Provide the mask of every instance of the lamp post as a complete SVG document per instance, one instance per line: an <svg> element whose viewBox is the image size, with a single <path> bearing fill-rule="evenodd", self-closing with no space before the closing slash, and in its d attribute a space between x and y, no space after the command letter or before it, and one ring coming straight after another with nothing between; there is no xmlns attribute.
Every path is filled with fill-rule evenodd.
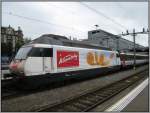
<svg viewBox="0 0 150 113"><path fill-rule="evenodd" d="M116 37L117 41L116 42L116 50L119 51L119 38L121 37L117 36Z"/></svg>
<svg viewBox="0 0 150 113"><path fill-rule="evenodd" d="M97 25L93 25L96 27L96 31L99 26L99 25L96 24Z"/></svg>
<svg viewBox="0 0 150 113"><path fill-rule="evenodd" d="M135 52L136 54L135 45L135 38L136 34L135 33L135 29L133 29L133 35L134 47L134 71L136 67L135 68L136 64L136 57Z"/></svg>

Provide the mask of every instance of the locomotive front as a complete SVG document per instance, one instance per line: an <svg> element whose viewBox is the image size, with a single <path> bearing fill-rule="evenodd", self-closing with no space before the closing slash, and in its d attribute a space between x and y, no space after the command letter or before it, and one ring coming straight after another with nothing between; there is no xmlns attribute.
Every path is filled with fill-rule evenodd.
<svg viewBox="0 0 150 113"><path fill-rule="evenodd" d="M28 76L41 75L47 73L51 73L52 71L51 67L52 65L53 50L51 45L41 44L30 44L32 45L27 45L20 48L14 59L12 61L9 66L10 71L12 75L12 77L23 77Z"/></svg>
<svg viewBox="0 0 150 113"><path fill-rule="evenodd" d="M17 53L15 57L11 62L9 66L10 72L13 74L18 76L19 75L23 75L24 77L24 66L28 55L32 48L33 47L28 46L30 47L27 46L25 47L21 47Z"/></svg>

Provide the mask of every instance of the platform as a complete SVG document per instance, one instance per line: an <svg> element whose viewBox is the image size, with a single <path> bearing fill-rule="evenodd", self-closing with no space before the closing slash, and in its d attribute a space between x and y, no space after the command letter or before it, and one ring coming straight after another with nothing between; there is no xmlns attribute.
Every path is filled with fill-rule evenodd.
<svg viewBox="0 0 150 113"><path fill-rule="evenodd" d="M121 97L123 98L119 98L115 100L117 101L114 103L104 111L116 111L131 112L148 112L149 110L149 95L148 78L146 79L140 83L134 88L130 91L124 96Z"/></svg>
<svg viewBox="0 0 150 113"><path fill-rule="evenodd" d="M125 112L148 112L149 110L149 88L147 85L145 89L144 87L144 90L133 100L121 111Z"/></svg>

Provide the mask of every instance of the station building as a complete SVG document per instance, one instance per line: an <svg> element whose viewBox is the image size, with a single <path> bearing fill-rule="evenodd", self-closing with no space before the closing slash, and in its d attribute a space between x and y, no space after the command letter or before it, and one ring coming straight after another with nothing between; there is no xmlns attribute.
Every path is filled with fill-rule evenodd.
<svg viewBox="0 0 150 113"><path fill-rule="evenodd" d="M83 40L83 42L91 43L99 45L105 47L110 48L114 50L127 51L133 50L134 48L134 44L133 42L120 37L117 35L115 35L113 34L100 29L96 30L88 31L88 39ZM135 48L138 50L142 50L141 51L145 49L145 47L141 45L137 44L135 44Z"/></svg>

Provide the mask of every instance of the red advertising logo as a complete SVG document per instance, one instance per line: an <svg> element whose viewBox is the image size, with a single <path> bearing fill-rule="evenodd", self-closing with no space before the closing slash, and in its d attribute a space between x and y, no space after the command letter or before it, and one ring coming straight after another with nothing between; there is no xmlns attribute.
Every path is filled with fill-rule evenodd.
<svg viewBox="0 0 150 113"><path fill-rule="evenodd" d="M75 51L57 51L57 67L68 67L79 66L79 52Z"/></svg>

